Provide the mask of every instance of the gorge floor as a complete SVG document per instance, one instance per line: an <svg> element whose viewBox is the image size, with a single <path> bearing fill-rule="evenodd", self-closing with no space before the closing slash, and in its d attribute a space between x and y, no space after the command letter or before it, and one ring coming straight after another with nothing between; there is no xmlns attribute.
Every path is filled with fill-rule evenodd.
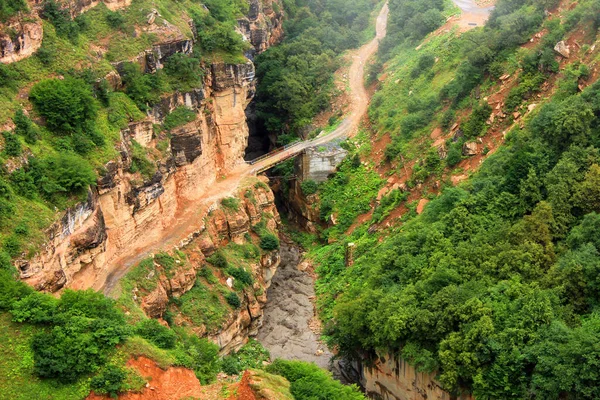
<svg viewBox="0 0 600 400"><path fill-rule="evenodd" d="M311 330L311 322L315 317L314 297L315 299L314 279L309 273L298 268L302 264L303 258L301 250L294 244L284 239L281 243L281 264L267 293L268 301L264 311L264 321L256 339L270 351L272 359L279 358L312 362L325 369L330 369L330 360L332 355L324 344L319 340L319 336Z"/></svg>

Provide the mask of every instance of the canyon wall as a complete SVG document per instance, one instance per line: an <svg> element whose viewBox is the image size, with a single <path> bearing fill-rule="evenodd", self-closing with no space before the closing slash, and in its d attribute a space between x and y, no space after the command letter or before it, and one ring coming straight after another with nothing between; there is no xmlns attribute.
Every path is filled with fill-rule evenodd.
<svg viewBox="0 0 600 400"><path fill-rule="evenodd" d="M240 296L241 304L239 308L230 310L222 324L216 329L211 330L205 326L196 324L171 305L173 299L179 298L192 289L198 282L200 270L207 267L206 259L230 243L242 244L256 242L256 235L251 228L261 222L270 231L276 232L281 222L274 201L274 196L266 184L266 178L247 179L239 188L235 195L239 202L239 209L232 209L221 205L215 208L205 217L203 222L189 242L179 246L178 250L186 255L186 262L180 262L167 271L157 268L158 275L156 286L152 291L145 290L145 282L133 282L132 287L124 286L122 296L130 297L144 312L148 317L162 319L169 310L173 324L190 327L198 336L206 336L219 345L224 355L236 350L246 343L249 337L256 336L263 320L263 308L268 300L266 294L280 263L280 250L266 251L255 259L251 258L243 261L253 278L253 284L244 288ZM219 268L213 268L215 276L223 287L233 287L236 279L228 276Z"/></svg>
<svg viewBox="0 0 600 400"><path fill-rule="evenodd" d="M56 292L66 288L103 290L109 279L116 280L149 249L161 244L173 246L181 244L177 237L193 237L199 230L207 213L215 207L216 201L230 193L215 193L213 188L216 181L242 165L248 137L245 110L255 93L254 64L249 60L240 64L215 63L205 66L206 73L203 85L188 92L177 92L165 96L147 112L147 117L140 121L132 122L122 132L118 147L119 157L106 164L96 186L90 190L86 201L68 210L47 230L48 242L34 258L17 260L21 278L39 290ZM256 52L262 51L281 37L282 13L273 11L278 2L250 0L250 15L243 21L250 21L248 33L261 39L252 40ZM167 26L169 31L158 37L162 40L131 61L137 62L149 73L161 68L164 60L176 52L191 53L194 43L173 26ZM154 128L173 110L181 106L196 111L196 120L171 130L169 135L157 133ZM144 177L132 168L135 148L138 144L152 154L157 171L152 177ZM82 12L96 3L77 3L73 8L72 13ZM113 71L109 80L113 86L120 87L120 77ZM114 66L119 72L119 62ZM226 189L233 193L234 187Z"/></svg>
<svg viewBox="0 0 600 400"><path fill-rule="evenodd" d="M353 383L358 383L365 391L368 397L377 400L475 400L469 393L453 395L443 390L437 381L435 373L418 372L416 368L398 356L388 354L371 362L351 361L343 360L339 361L339 370L344 380Z"/></svg>

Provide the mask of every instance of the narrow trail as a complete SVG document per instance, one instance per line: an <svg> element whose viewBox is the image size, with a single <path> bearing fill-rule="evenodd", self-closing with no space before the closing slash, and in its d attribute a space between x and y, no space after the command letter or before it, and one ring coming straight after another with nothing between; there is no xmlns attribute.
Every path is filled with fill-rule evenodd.
<svg viewBox="0 0 600 400"><path fill-rule="evenodd" d="M108 264L114 266L104 282L96 282L92 289L103 292L109 297L120 280L132 266L154 252L175 247L199 229L202 224L202 220L212 206L221 199L233 195L244 180L257 174L281 162L298 154L305 149L321 145L336 139L351 136L357 129L368 107L370 99L364 86L365 66L369 58L377 51L380 40L385 37L389 10L386 2L376 20L376 37L370 42L359 49L354 56L349 75L349 81L351 93L351 103L350 112L337 129L314 139L300 142L284 150L269 155L252 164L242 164L233 170L223 179L208 187L205 193L200 201L182 203L175 223L167 227L157 236L145 242L149 243L142 247L129 248L116 259L109 260Z"/></svg>

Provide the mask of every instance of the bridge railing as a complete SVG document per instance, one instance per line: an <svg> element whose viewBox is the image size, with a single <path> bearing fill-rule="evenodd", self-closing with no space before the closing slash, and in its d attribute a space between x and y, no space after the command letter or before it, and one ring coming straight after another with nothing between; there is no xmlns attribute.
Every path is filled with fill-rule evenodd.
<svg viewBox="0 0 600 400"><path fill-rule="evenodd" d="M247 164L252 165L253 165L270 157L280 153L298 144L304 142L299 138L283 146L273 150L272 151L257 158L252 160L246 161Z"/></svg>

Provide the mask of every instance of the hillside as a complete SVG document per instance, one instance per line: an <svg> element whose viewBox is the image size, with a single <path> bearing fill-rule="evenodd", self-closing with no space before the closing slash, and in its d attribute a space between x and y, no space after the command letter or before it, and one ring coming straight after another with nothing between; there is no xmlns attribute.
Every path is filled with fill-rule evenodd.
<svg viewBox="0 0 600 400"><path fill-rule="evenodd" d="M357 375L367 390L387 398L411 396L477 398L598 398L596 296L594 286L598 258L596 220L598 210L596 196L597 152L600 115L598 104L598 2L497 1L484 28L465 28L460 19L448 18L456 10L443 2L390 1L390 26L371 76L376 88L363 131L346 145L349 155L329 180L319 185L315 195L298 195L293 201L302 200L317 234L299 237L316 266L318 306L329 344L354 362L348 373Z"/></svg>

